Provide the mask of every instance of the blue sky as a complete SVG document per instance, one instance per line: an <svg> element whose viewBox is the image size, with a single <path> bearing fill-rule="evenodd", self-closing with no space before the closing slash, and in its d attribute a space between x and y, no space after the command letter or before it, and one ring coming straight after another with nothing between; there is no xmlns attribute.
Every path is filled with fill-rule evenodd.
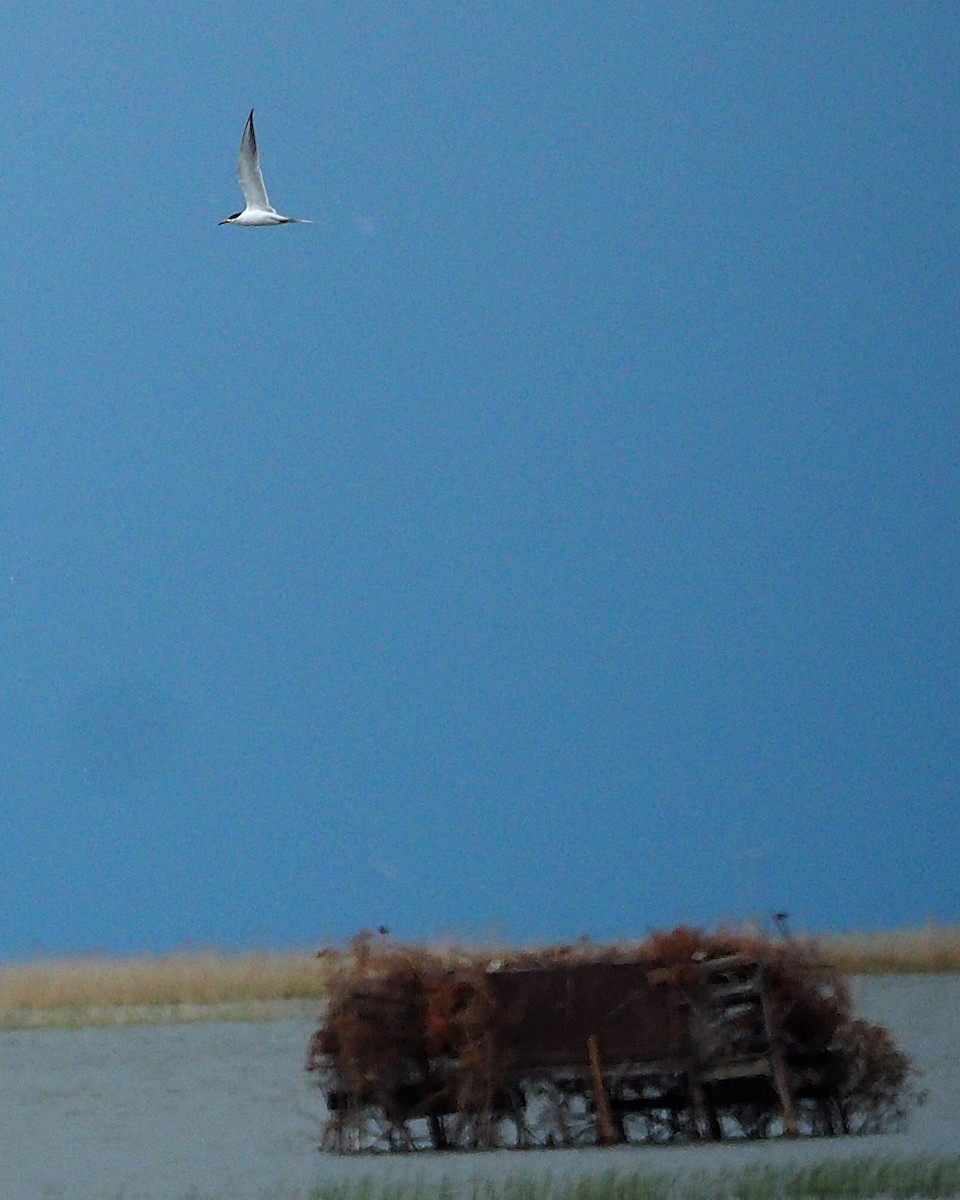
<svg viewBox="0 0 960 1200"><path fill-rule="evenodd" d="M960 159L960 14L954 4L311 4L254 4L15 5L0 45L4 178L0 574L3 957L74 951L308 945L383 921L401 936L498 934L516 940L633 935L681 921L708 925L786 909L801 928L863 928L958 919L958 723ZM216 224L241 206L234 170L240 133L253 105L270 200L314 225L247 230Z"/></svg>

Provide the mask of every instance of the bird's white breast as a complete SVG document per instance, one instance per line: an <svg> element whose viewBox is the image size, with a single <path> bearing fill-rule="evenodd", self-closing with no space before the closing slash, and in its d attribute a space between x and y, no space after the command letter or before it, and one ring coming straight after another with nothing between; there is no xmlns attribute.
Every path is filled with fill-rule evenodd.
<svg viewBox="0 0 960 1200"><path fill-rule="evenodd" d="M277 214L258 209L253 209L245 211L236 218L233 223L245 226L268 226L283 223L283 219Z"/></svg>

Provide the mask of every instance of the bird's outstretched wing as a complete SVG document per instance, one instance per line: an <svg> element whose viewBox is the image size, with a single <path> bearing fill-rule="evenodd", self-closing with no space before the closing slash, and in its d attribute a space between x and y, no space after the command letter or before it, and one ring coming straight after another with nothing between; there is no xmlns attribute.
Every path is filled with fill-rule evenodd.
<svg viewBox="0 0 960 1200"><path fill-rule="evenodd" d="M242 137L237 167L237 175L248 207L262 209L270 212L274 211L268 199L259 163L259 158L253 120L253 110L251 110Z"/></svg>

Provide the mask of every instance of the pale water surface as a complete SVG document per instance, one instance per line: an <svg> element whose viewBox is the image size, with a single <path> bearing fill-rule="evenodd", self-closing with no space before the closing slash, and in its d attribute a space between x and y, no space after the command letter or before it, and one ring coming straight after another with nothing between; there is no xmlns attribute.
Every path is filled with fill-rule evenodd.
<svg viewBox="0 0 960 1200"><path fill-rule="evenodd" d="M801 1161L859 1154L928 1152L948 1155L960 1152L960 976L859 979L854 988L858 1014L886 1024L922 1072L930 1097L902 1133L877 1138L665 1148L489 1153L481 1155L339 1158L318 1154L315 1141L322 1112L321 1097L302 1067L312 1023L301 1018L261 1023L224 1023L97 1030L0 1033L0 1195L5 1200L178 1200L189 1196L236 1200L302 1196L324 1178L373 1174L473 1177L478 1174L595 1172L614 1165L662 1170L711 1169L749 1162Z"/></svg>

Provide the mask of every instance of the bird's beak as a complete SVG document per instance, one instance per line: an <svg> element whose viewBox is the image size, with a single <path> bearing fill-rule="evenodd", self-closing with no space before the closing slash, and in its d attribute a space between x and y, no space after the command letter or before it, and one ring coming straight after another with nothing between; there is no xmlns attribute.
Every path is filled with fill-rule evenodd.
<svg viewBox="0 0 960 1200"><path fill-rule="evenodd" d="M222 225L228 223L229 223L229 219L224 219L217 224Z"/></svg>

